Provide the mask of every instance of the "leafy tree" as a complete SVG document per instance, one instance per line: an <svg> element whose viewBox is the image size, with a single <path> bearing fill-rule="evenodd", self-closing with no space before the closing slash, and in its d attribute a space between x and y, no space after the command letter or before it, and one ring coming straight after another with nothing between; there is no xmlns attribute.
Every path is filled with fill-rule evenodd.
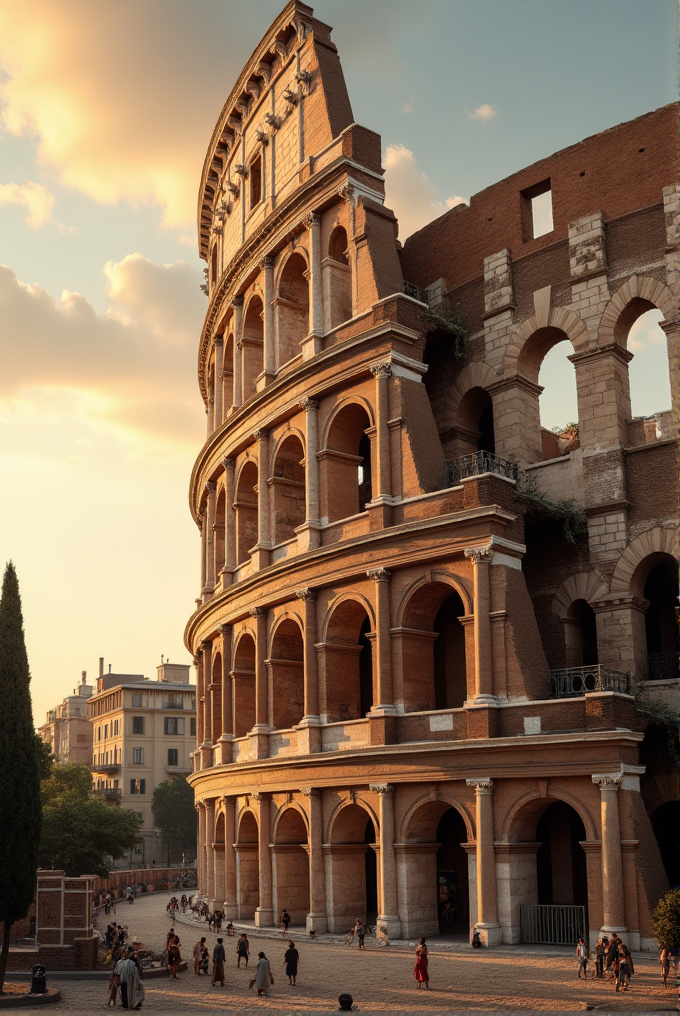
<svg viewBox="0 0 680 1016"><path fill-rule="evenodd" d="M41 780L45 779L49 777L54 763L54 757L48 744L47 745L37 733L36 736L36 747L38 762L39 775Z"/></svg>
<svg viewBox="0 0 680 1016"><path fill-rule="evenodd" d="M183 775L176 775L161 783L154 789L152 801L152 812L155 826L161 833L162 840L169 849L175 848L179 851L195 850L197 839L197 823L193 790Z"/></svg>
<svg viewBox="0 0 680 1016"><path fill-rule="evenodd" d="M652 913L653 922L652 927L653 934L661 947L680 948L680 888L671 889L659 902Z"/></svg>
<svg viewBox="0 0 680 1016"><path fill-rule="evenodd" d="M0 995L3 990L12 924L26 916L35 895L41 820L39 785L39 762L32 716L30 689L30 675L24 636L20 595L15 568L11 562L5 568L0 606L0 769L0 920L3 924L2 947L0 953Z"/></svg>
<svg viewBox="0 0 680 1016"><path fill-rule="evenodd" d="M40 859L43 867L63 869L69 877L85 874L108 875L107 858L120 858L137 843L142 820L135 812L108 803L91 792L91 774L88 767L79 763L69 763L61 766L54 766L49 777L41 782L41 794L43 805L43 832L40 844Z"/></svg>

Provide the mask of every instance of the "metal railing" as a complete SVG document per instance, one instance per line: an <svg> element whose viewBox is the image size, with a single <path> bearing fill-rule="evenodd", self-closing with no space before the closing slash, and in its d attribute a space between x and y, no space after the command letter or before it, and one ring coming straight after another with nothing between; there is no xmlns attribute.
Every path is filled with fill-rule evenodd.
<svg viewBox="0 0 680 1016"><path fill-rule="evenodd" d="M663 653L655 653L647 654L645 680L651 681L658 680L670 680L680 678L680 654L677 652L667 652Z"/></svg>
<svg viewBox="0 0 680 1016"><path fill-rule="evenodd" d="M518 476L518 465L485 450L480 450L461 457L455 460L448 460L444 462L444 487L457 486L461 479L487 473L493 473L516 481Z"/></svg>
<svg viewBox="0 0 680 1016"><path fill-rule="evenodd" d="M559 698L578 697L590 692L610 691L631 694L631 674L611 669L601 665L588 666L550 670L550 698Z"/></svg>
<svg viewBox="0 0 680 1016"><path fill-rule="evenodd" d="M429 306L429 294L428 290L422 289L415 284L404 281L403 284L403 293L413 298L424 304Z"/></svg>
<svg viewBox="0 0 680 1016"><path fill-rule="evenodd" d="M122 788L95 788L93 791L94 794L102 796L111 797L122 797Z"/></svg>
<svg viewBox="0 0 680 1016"><path fill-rule="evenodd" d="M520 910L521 943L533 943L563 945L576 945L581 937L586 938L586 908L582 906L521 904Z"/></svg>

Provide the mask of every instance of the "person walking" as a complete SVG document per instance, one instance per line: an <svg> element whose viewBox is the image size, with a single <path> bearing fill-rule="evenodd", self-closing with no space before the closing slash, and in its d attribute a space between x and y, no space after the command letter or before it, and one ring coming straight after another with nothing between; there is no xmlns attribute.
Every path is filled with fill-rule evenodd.
<svg viewBox="0 0 680 1016"><path fill-rule="evenodd" d="M206 939L203 937L198 941L196 942L193 948L194 963L195 975L200 975L201 969L201 965L202 953L205 946Z"/></svg>
<svg viewBox="0 0 680 1016"><path fill-rule="evenodd" d="M114 971L121 994L121 1005L128 1009L139 1009L144 999L144 990L142 985L138 967L133 957L134 950L130 949L118 962Z"/></svg>
<svg viewBox="0 0 680 1016"><path fill-rule="evenodd" d="M282 912L281 921L283 927L282 936L285 937L287 936L288 927L290 922L290 916L285 908L284 908Z"/></svg>
<svg viewBox="0 0 680 1016"><path fill-rule="evenodd" d="M236 951L237 957L237 967L240 967L241 963L241 959L245 959L245 967L248 968L249 954L249 942L246 933L242 933L237 943Z"/></svg>
<svg viewBox="0 0 680 1016"><path fill-rule="evenodd" d="M357 918L354 930L358 940L358 950L364 950L364 943L366 928L364 921L360 918Z"/></svg>
<svg viewBox="0 0 680 1016"><path fill-rule="evenodd" d="M299 960L299 951L295 948L295 944L292 940L288 940L288 948L284 955L284 960L285 972L289 979L289 985L295 985Z"/></svg>
<svg viewBox="0 0 680 1016"><path fill-rule="evenodd" d="M185 893L181 897L180 902L183 916L185 914L188 903L188 899Z"/></svg>
<svg viewBox="0 0 680 1016"><path fill-rule="evenodd" d="M595 974L596 978L602 979L604 975L605 947L602 936L599 937L596 945L595 962Z"/></svg>
<svg viewBox="0 0 680 1016"><path fill-rule="evenodd" d="M629 956L627 948L622 943L619 948L617 977L615 989L618 993L621 988L626 992L628 989L630 970L628 956Z"/></svg>
<svg viewBox="0 0 680 1016"><path fill-rule="evenodd" d="M576 949L576 957L578 961L578 970L577 975L578 979L587 979L588 948L583 938L580 936Z"/></svg>
<svg viewBox="0 0 680 1016"><path fill-rule="evenodd" d="M211 984L215 985L216 981L220 981L221 986L224 987L224 970L226 957L223 943L223 939L219 937L213 950L212 959L213 967Z"/></svg>
<svg viewBox="0 0 680 1016"><path fill-rule="evenodd" d="M667 981L670 968L670 953L668 947L666 946L661 948L659 956L659 961L662 984L665 989L667 986Z"/></svg>
<svg viewBox="0 0 680 1016"><path fill-rule="evenodd" d="M256 974L255 978L250 983L250 988L254 986L257 990L258 996L263 996L274 982L271 972L270 964L264 952L259 952Z"/></svg>
<svg viewBox="0 0 680 1016"><path fill-rule="evenodd" d="M181 955L179 945L179 938L174 936L168 949L167 957L169 973L169 979L177 979L177 973L178 967L181 961Z"/></svg>
<svg viewBox="0 0 680 1016"><path fill-rule="evenodd" d="M419 990L422 986L429 990L428 956L428 952L425 937L420 937L418 945L416 949L416 961L414 969L414 975L418 983Z"/></svg>

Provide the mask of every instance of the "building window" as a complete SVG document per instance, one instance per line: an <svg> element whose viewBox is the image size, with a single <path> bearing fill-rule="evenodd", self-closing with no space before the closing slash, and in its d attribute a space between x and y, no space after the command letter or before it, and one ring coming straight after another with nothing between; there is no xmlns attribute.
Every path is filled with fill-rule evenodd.
<svg viewBox="0 0 680 1016"><path fill-rule="evenodd" d="M109 725L105 723L104 730L104 739L107 740L108 738Z"/></svg>
<svg viewBox="0 0 680 1016"><path fill-rule="evenodd" d="M162 709L183 709L183 695L180 693L169 693L163 697L163 702Z"/></svg>
<svg viewBox="0 0 680 1016"><path fill-rule="evenodd" d="M552 232L554 227L553 222L551 180L547 179L525 190L520 192L522 229L523 238L525 242Z"/></svg>
<svg viewBox="0 0 680 1016"><path fill-rule="evenodd" d="M190 718L190 735L193 737L197 736L196 735L196 719L197 718L194 717Z"/></svg>
<svg viewBox="0 0 680 1016"><path fill-rule="evenodd" d="M141 693L133 693L132 698L132 704L133 708L142 708L142 697Z"/></svg>
<svg viewBox="0 0 680 1016"><path fill-rule="evenodd" d="M144 760L144 755L143 748L139 747L135 747L133 750L133 764L143 764Z"/></svg>
<svg viewBox="0 0 680 1016"><path fill-rule="evenodd" d="M102 737L101 739L102 729L100 725L97 729L97 740L100 741L101 741Z"/></svg>
<svg viewBox="0 0 680 1016"><path fill-rule="evenodd" d="M168 763L167 763L169 767L177 767L179 763L178 760L178 749L168 749L167 755L168 759Z"/></svg>
<svg viewBox="0 0 680 1016"><path fill-rule="evenodd" d="M130 779L130 795L144 795L146 791L146 779Z"/></svg>
<svg viewBox="0 0 680 1016"><path fill-rule="evenodd" d="M118 736L119 732L119 721L117 718L114 722L113 726L114 728L113 732L113 736Z"/></svg>
<svg viewBox="0 0 680 1016"><path fill-rule="evenodd" d="M164 731L166 735L184 735L184 717L166 717L164 721Z"/></svg>
<svg viewBox="0 0 680 1016"><path fill-rule="evenodd" d="M252 161L249 171L250 185L250 208L253 209L260 203L262 196L262 164L260 155Z"/></svg>
<svg viewBox="0 0 680 1016"><path fill-rule="evenodd" d="M132 734L145 734L145 717L141 716L132 716Z"/></svg>

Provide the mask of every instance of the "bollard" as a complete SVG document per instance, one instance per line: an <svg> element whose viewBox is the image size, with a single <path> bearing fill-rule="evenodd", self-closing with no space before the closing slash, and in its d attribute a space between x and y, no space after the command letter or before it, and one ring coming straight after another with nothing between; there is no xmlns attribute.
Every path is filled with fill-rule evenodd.
<svg viewBox="0 0 680 1016"><path fill-rule="evenodd" d="M43 995L47 994L46 977L46 967L42 964L37 964L32 967L32 976L29 994L32 995Z"/></svg>

